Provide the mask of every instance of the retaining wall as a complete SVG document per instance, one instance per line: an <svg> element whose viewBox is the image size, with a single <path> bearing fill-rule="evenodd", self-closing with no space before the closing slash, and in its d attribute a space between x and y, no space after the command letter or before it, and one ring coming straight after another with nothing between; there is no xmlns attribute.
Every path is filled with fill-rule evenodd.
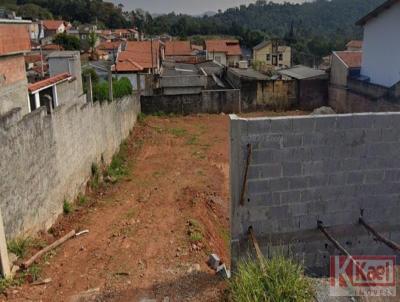
<svg viewBox="0 0 400 302"><path fill-rule="evenodd" d="M204 90L199 94L160 95L146 96L141 96L141 108L144 113L149 114L162 111L166 113L186 114L203 113L237 113L241 111L240 96L240 90L236 89L231 89L227 90Z"/></svg>
<svg viewBox="0 0 400 302"><path fill-rule="evenodd" d="M102 156L106 162L110 162L112 155L117 151L122 140L126 138L136 121L137 115L140 111L140 104L136 95L110 103L78 104L68 107L64 105L56 108L51 115L47 115L45 107L26 115L20 120L20 110L14 110L7 115L0 118L0 203L7 237L11 238L25 232L30 232L49 227L62 211L64 199L71 201L76 197L90 177L92 162L99 162Z"/></svg>
<svg viewBox="0 0 400 302"><path fill-rule="evenodd" d="M313 273L324 274L328 272L329 256L339 253L317 228L317 221L322 221L332 235L353 255L393 255L393 251L382 244L375 241L358 222L362 209L365 220L385 236L400 243L400 132L398 128L400 121L400 113L367 113L365 114L244 119L231 115L231 177L231 242L232 260L234 267L238 259L245 257L252 249L248 241L248 228L252 226L265 256L270 256L279 249L289 253L304 264ZM248 151L248 143L252 147L248 177L243 206L239 205Z"/></svg>

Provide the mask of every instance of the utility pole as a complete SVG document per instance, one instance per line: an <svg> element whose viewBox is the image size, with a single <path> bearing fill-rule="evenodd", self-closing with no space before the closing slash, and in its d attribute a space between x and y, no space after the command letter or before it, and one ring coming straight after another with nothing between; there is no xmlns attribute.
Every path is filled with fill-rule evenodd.
<svg viewBox="0 0 400 302"><path fill-rule="evenodd" d="M108 82L109 86L108 84L109 90L109 101L112 102L113 100L113 91L112 74L112 63L110 63L108 70Z"/></svg>
<svg viewBox="0 0 400 302"><path fill-rule="evenodd" d="M153 66L154 62L153 55L154 57L153 50L153 38L151 38L151 71L154 76L154 70Z"/></svg>

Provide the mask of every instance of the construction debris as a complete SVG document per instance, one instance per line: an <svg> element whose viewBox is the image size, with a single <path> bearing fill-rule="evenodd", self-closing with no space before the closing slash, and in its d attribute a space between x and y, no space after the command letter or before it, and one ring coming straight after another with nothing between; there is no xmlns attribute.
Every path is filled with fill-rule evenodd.
<svg viewBox="0 0 400 302"><path fill-rule="evenodd" d="M211 254L209 257L207 264L209 265L209 267L216 271L217 271L218 267L221 265L221 261L218 255L214 254Z"/></svg>
<svg viewBox="0 0 400 302"><path fill-rule="evenodd" d="M84 230L75 234L75 237L78 237L85 234L89 233L89 230Z"/></svg>
<svg viewBox="0 0 400 302"><path fill-rule="evenodd" d="M53 281L52 280L51 278L48 278L43 280L39 280L37 281L32 283L33 286L44 285L49 283Z"/></svg>
<svg viewBox="0 0 400 302"><path fill-rule="evenodd" d="M72 231L45 248L40 251L28 260L22 264L22 268L26 269L30 267L36 260L48 252L52 250L61 245L71 238L75 236L76 234L75 230Z"/></svg>
<svg viewBox="0 0 400 302"><path fill-rule="evenodd" d="M229 279L231 278L231 274L230 270L227 269L225 264L220 265L217 269L217 274L224 278L225 279Z"/></svg>

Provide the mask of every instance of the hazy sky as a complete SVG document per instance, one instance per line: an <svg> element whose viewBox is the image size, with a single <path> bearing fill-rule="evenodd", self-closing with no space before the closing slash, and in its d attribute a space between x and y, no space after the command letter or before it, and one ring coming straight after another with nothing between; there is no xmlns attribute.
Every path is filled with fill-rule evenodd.
<svg viewBox="0 0 400 302"><path fill-rule="evenodd" d="M182 13L195 14L200 14L209 11L218 11L218 9L224 10L230 7L238 6L241 4L248 4L256 1L254 0L112 0L115 4L121 3L124 5L126 10L141 8L152 13L167 13L173 11ZM298 2L296 3L304 2L304 0L285 0L288 2ZM284 2L284 0L272 0L275 2Z"/></svg>

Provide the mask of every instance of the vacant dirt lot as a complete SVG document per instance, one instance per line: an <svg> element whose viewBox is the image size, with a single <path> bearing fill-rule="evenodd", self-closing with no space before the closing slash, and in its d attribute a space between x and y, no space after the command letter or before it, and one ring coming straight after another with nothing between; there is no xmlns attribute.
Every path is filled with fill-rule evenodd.
<svg viewBox="0 0 400 302"><path fill-rule="evenodd" d="M146 298L161 301L220 301L227 285L206 264L209 253L214 252L229 264L229 150L228 137L229 118L222 115L200 115L185 117L149 117L136 126L125 145L128 175L113 185L106 185L94 192L88 189L85 205L77 206L72 214L62 216L52 229L52 235L42 233L41 237L50 242L74 229L78 231L88 229L89 234L71 240L43 258L39 265L41 279L51 278L51 283L44 285L34 285L27 283L21 287L7 289L4 299L8 301L140 301Z"/></svg>

